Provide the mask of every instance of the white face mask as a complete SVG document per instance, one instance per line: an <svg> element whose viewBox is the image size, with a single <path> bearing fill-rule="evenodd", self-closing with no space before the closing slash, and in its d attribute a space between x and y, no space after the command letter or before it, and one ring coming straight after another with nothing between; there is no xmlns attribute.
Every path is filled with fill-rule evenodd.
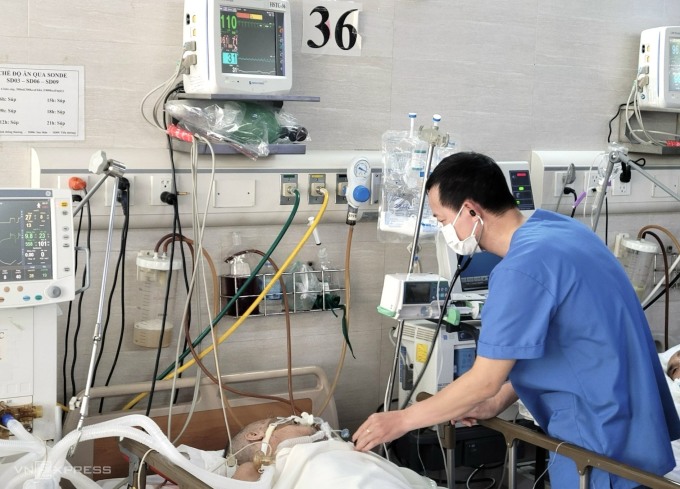
<svg viewBox="0 0 680 489"><path fill-rule="evenodd" d="M675 378L677 379L673 379L673 383L680 388L680 378Z"/></svg>
<svg viewBox="0 0 680 489"><path fill-rule="evenodd" d="M471 255L476 251L479 245L475 234L478 224L483 224L482 218L478 217L478 221L476 221L470 235L463 240L460 240L455 230L454 226L458 219L464 207L461 207L453 222L447 225L440 226L444 238L447 244L456 254L464 256Z"/></svg>

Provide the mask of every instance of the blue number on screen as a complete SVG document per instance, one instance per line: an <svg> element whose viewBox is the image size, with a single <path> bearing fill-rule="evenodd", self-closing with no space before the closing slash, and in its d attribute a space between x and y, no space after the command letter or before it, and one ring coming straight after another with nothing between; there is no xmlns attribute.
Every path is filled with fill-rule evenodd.
<svg viewBox="0 0 680 489"><path fill-rule="evenodd" d="M223 52L222 55L222 63L226 65L234 65L238 64L238 53L230 52Z"/></svg>

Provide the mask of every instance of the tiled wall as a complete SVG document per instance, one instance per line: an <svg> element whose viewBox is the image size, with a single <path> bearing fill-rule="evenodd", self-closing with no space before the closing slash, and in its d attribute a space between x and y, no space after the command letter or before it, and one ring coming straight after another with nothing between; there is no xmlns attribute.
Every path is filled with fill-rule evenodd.
<svg viewBox="0 0 680 489"><path fill-rule="evenodd" d="M606 148L607 122L626 99L636 70L639 32L648 27L680 24L680 3L674 0L651 0L647 2L526 0L503 2L487 0L379 0L363 2L360 29L364 37L361 57L300 55L303 1L293 0L295 39L295 73L293 94L321 96L320 103L294 103L286 106L311 131L310 149L378 149L382 131L407 127L406 112L418 111L420 120L427 121L434 112L442 114L442 127L456 137L464 148L485 152L500 160L529 160L530 150L600 150ZM138 109L143 95L171 75L181 49L182 0L109 2L98 0L63 3L44 0L0 0L4 27L0 35L0 63L84 65L85 69L85 141L69 143L0 142L0 168L4 182L16 187L29 185L29 155L32 145L47 147L61 144L94 149L165 147L165 138L143 122ZM358 224L352 243L353 292L351 338L357 358L347 357L336 395L343 426L353 427L383 402L383 390L393 357L388 332L393 323L375 313L384 273L405 270L409 257L404 245L380 243L373 222ZM250 320L227 343L221 354L226 372L283 366L285 361L283 326L280 317ZM293 364L321 364L332 379L342 340L339 321L329 313L300 314L293 318ZM114 383L148 379L154 362L153 352L134 346L128 333ZM85 299L76 372L78 390L83 387L97 302L97 281ZM613 215L609 225L610 235L622 230L633 234L652 221L678 234L677 213L662 215ZM169 229L131 230L126 265L128 283L134 280L135 250L152 247ZM343 262L347 226L327 223L322 230L334 261ZM208 229L206 248L219 263L230 251L230 228ZM266 249L278 231L278 226L239 227L247 245ZM100 377L107 371L118 335L119 307L114 309ZM100 230L93 235L95 277L100 276L105 236ZM648 313L656 331L663 325L663 307L658 304ZM423 253L423 270L436 269L430 246ZM314 260L314 245L306 245L301 256ZM290 251L296 238L290 237L282 245ZM290 235L300 237L305 229L295 227ZM135 296L127 294L128 306L135 307ZM166 358L174 354L174 344L163 353ZM677 321L671 322L671 328L679 337ZM130 331L133 313L129 313L126 328ZM281 250L275 258L282 260L287 253Z"/></svg>

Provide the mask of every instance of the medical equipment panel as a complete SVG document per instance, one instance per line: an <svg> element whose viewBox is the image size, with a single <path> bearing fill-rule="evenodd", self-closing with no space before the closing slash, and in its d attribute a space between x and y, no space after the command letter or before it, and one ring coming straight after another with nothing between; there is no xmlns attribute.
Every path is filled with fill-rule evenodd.
<svg viewBox="0 0 680 489"><path fill-rule="evenodd" d="M645 30L641 32L639 51L638 76L637 81L639 92L639 105L643 107L666 108L680 108L680 26L665 26Z"/></svg>
<svg viewBox="0 0 680 489"><path fill-rule="evenodd" d="M0 189L0 238L2 245L0 249L0 307L16 307L31 306L72 300L75 292L73 227L70 191L55 189Z"/></svg>
<svg viewBox="0 0 680 489"><path fill-rule="evenodd" d="M0 414L9 413L44 441L54 439L57 432L56 410L57 314L57 303L72 300L75 295L75 265L71 197L70 191L57 189L0 189L0 325Z"/></svg>
<svg viewBox="0 0 680 489"><path fill-rule="evenodd" d="M407 320L404 324L399 364L399 398L400 406L404 403L410 392L415 389L411 396L413 403L418 393L423 392L430 394L434 394L470 369L475 359L476 351L474 338L469 331L447 331L445 325L441 328L434 347L432 345L437 325L432 321L420 320ZM423 370L425 371L418 385L414 387L414 382L419 378ZM432 348L431 358L425 368L425 363Z"/></svg>
<svg viewBox="0 0 680 489"><path fill-rule="evenodd" d="M439 317L448 291L448 281L439 275L427 273L397 273L385 275L381 299L378 311L383 315L397 319L408 319L431 318Z"/></svg>

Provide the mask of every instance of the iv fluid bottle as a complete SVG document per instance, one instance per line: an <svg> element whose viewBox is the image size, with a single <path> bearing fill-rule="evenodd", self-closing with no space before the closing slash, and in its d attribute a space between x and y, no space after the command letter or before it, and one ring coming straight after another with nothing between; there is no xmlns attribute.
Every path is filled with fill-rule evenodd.
<svg viewBox="0 0 680 489"><path fill-rule="evenodd" d="M170 278L170 270L177 271L181 268L181 259L174 258L171 266L169 255L148 250L143 250L138 253L136 261L137 265L136 297L140 302L137 308L139 316L134 325L134 336L133 340L136 345L153 348L157 348L164 325L162 348L168 346L172 336L173 324L171 318L175 317L174 301L177 291L178 275L172 280L169 291L166 284ZM168 295L168 303L165 323L163 319L166 299L166 291Z"/></svg>
<svg viewBox="0 0 680 489"><path fill-rule="evenodd" d="M265 314L269 314L281 312L282 308L282 292L279 280L276 281L265 296ZM266 261L260 271L261 275L261 285L263 290L271 281L275 273L276 273L273 266L270 261Z"/></svg>
<svg viewBox="0 0 680 489"><path fill-rule="evenodd" d="M323 281L322 288L325 293L339 289L340 285L339 277L336 275L339 273L330 261L326 247L322 246L318 251L319 267L322 271Z"/></svg>

